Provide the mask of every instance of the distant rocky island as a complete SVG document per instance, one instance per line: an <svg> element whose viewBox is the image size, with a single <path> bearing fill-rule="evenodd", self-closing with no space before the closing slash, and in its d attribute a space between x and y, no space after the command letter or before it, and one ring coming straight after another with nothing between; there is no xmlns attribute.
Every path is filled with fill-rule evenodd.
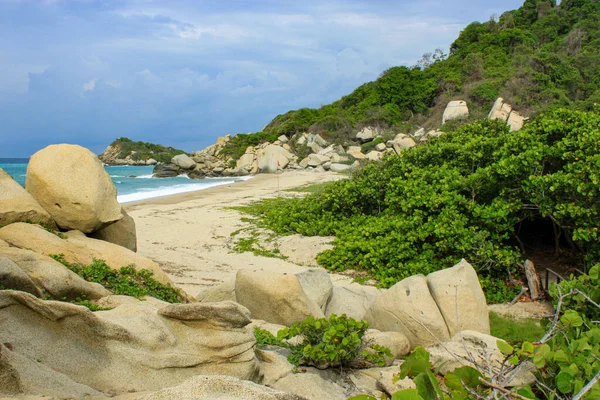
<svg viewBox="0 0 600 400"><path fill-rule="evenodd" d="M112 142L99 156L100 159L104 164L113 166L118 165L155 165L158 163L169 163L173 157L179 154L185 154L185 152L174 148L146 142L139 141L135 142L125 137L121 137Z"/></svg>

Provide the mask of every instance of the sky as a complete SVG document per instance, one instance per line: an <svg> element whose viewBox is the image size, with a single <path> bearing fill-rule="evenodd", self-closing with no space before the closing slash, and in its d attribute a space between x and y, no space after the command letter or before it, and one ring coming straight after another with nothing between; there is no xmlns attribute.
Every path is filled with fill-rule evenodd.
<svg viewBox="0 0 600 400"><path fill-rule="evenodd" d="M446 51L462 29L472 21L483 21L521 5L523 0L492 2L485 0L345 0L295 0L0 0L0 157L27 157L51 143L77 143L99 153L116 138L123 137L171 146L191 152L202 149L223 135L259 131L277 115L300 107L315 107L335 101L363 83L374 80L387 68L399 65L413 66L425 53L441 48Z"/></svg>

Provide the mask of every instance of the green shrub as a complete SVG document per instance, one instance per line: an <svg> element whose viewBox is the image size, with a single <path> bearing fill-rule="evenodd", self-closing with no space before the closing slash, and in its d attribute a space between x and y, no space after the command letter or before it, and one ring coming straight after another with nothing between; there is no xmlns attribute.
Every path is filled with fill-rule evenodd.
<svg viewBox="0 0 600 400"><path fill-rule="evenodd" d="M287 345L271 333L269 331L256 327L254 329L254 334L256 341L256 347L262 348L268 346L272 346L287 347Z"/></svg>
<svg viewBox="0 0 600 400"><path fill-rule="evenodd" d="M375 148L378 144L383 143L383 139L379 137L380 138L377 138L372 141L365 143L361 146L361 153L366 154L375 149Z"/></svg>
<svg viewBox="0 0 600 400"><path fill-rule="evenodd" d="M267 142L273 142L277 139L279 135L274 133L256 132L258 133L240 134L234 135L224 146L220 153L221 155L228 156L237 161L244 154L248 147L258 145Z"/></svg>
<svg viewBox="0 0 600 400"><path fill-rule="evenodd" d="M125 137L121 137L114 141L111 145L120 149L119 153L117 154L117 158L125 158L131 155L132 160L144 160L152 158L158 161L158 162L169 163L174 156L181 154L186 154L184 151L173 148L147 142L139 141L135 142Z"/></svg>
<svg viewBox="0 0 600 400"><path fill-rule="evenodd" d="M371 364L384 366L386 356L391 357L390 350L381 346L368 344L363 342L363 336L370 325L365 321L357 321L344 315L339 317L334 314L327 318L316 319L312 316L301 322L293 324L290 328L286 328L278 332L277 340L283 341L299 336L302 342L296 345L288 344L287 347L291 350L290 363L297 365L310 365L318 368L335 367L362 366Z"/></svg>
<svg viewBox="0 0 600 400"><path fill-rule="evenodd" d="M84 279L90 282L95 282L100 284L115 294L131 296L138 298L145 296L150 296L171 303L177 303L183 300L180 290L159 282L152 277L153 273L152 271L144 269L137 271L133 265L124 266L119 270L113 270L102 260L95 260L91 265L80 265L67 263L63 254L49 256L60 262L72 271L76 273Z"/></svg>

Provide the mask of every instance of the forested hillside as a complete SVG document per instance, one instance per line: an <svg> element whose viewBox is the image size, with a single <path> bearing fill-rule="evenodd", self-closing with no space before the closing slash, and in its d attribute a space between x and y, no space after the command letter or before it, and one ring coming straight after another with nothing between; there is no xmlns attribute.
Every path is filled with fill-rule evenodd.
<svg viewBox="0 0 600 400"><path fill-rule="evenodd" d="M368 125L409 133L420 127L438 129L443 110L449 100L462 99L468 101L472 120L485 116L499 95L523 114L532 117L549 108L570 107L582 110L591 110L594 103L600 102L600 6L599 0L564 0L558 5L552 0L526 0L523 6L517 10L509 11L484 23L475 22L467 26L452 45L447 55L443 49L427 55L414 67L393 67L382 73L376 81L364 84L340 100L317 109L302 108L276 117L263 131L269 134L291 134L308 131L341 143L350 138L363 126Z"/></svg>

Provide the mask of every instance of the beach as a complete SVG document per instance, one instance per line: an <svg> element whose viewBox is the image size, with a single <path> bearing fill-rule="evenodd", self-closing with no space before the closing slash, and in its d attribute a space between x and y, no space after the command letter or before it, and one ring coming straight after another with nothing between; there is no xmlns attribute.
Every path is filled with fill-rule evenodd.
<svg viewBox="0 0 600 400"><path fill-rule="evenodd" d="M281 174L260 174L249 180L203 190L124 204L124 209L135 219L138 242L138 253L155 260L177 285L191 295L195 296L203 290L234 278L238 269L246 269L285 272L296 272L316 265L315 259L318 253L329 247L333 238L292 236L278 237L274 239L281 252L287 259L257 256L249 252L238 253L233 251L235 241L254 225L241 219L246 216L230 207L246 205L262 199L279 196L299 195L285 190L305 185L343 179L345 175L304 171L287 171ZM349 280L346 276L332 275L332 280Z"/></svg>

